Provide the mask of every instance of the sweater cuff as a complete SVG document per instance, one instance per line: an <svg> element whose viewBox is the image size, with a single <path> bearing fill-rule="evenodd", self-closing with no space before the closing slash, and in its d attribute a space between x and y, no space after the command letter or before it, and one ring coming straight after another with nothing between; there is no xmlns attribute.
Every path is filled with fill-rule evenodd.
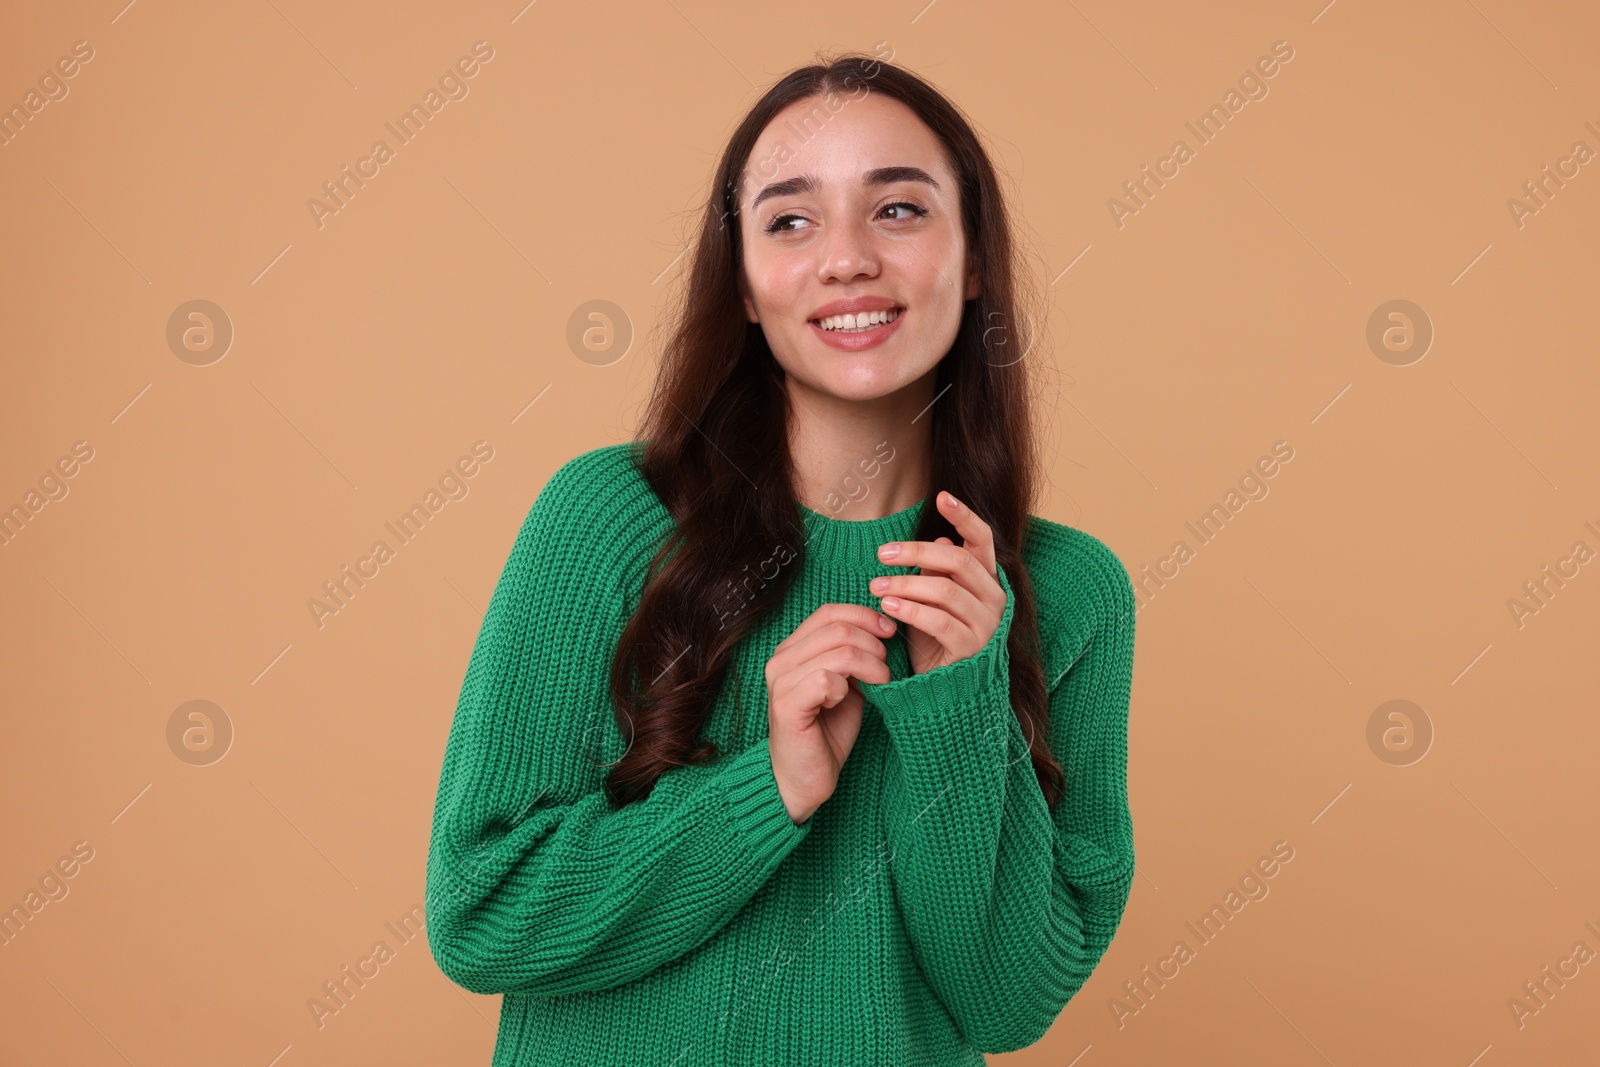
<svg viewBox="0 0 1600 1067"><path fill-rule="evenodd" d="M748 841L754 851L760 854L783 852L794 845L809 832L811 821L796 825L785 806L772 769L769 737L734 756L726 757L721 777L725 816L740 838Z"/></svg>
<svg viewBox="0 0 1600 1067"><path fill-rule="evenodd" d="M1014 594L1004 566L998 565L996 579L1006 594L1006 603L1001 620L987 644L969 657L891 682L875 684L857 681L866 701L879 708L886 720L910 716L940 715L956 707L969 706L998 681L1009 686L1009 657L1008 638L1014 612Z"/></svg>

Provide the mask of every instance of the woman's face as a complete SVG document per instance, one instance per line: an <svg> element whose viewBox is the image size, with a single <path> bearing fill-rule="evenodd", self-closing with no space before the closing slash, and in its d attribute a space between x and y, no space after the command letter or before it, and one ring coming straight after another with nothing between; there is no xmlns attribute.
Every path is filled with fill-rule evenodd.
<svg viewBox="0 0 1600 1067"><path fill-rule="evenodd" d="M958 331L964 301L978 295L976 272L968 270L956 180L937 138L909 107L883 93L833 97L834 112L818 97L792 104L774 117L755 144L739 190L739 224L744 253L743 297L749 320L760 323L772 352L789 377L789 385L842 399L869 400L889 395L927 376L948 351ZM856 332L841 328L834 312L882 309L870 318L894 317Z"/></svg>

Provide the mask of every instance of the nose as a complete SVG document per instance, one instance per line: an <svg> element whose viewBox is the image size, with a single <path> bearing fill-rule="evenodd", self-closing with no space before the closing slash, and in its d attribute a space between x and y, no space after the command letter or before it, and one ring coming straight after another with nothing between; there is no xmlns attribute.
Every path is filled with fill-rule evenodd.
<svg viewBox="0 0 1600 1067"><path fill-rule="evenodd" d="M868 225L858 219L834 223L828 228L819 244L818 280L822 282L834 281L847 283L862 277L876 277L880 267L878 253L874 244L874 235Z"/></svg>

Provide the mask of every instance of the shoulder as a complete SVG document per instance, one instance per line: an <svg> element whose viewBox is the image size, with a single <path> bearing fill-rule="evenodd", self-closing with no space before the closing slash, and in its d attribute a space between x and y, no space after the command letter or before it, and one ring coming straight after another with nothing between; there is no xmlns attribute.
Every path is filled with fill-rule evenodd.
<svg viewBox="0 0 1600 1067"><path fill-rule="evenodd" d="M615 571L620 567L630 578L636 570L641 575L672 520L636 463L643 443L630 441L587 450L565 461L551 474L531 504L518 537L518 549L549 561L559 557L566 566Z"/></svg>
<svg viewBox="0 0 1600 1067"><path fill-rule="evenodd" d="M639 442L629 441L599 447L580 453L565 461L550 475L534 502L535 507L558 508L564 511L594 511L617 499L638 496L640 489L649 490L634 461Z"/></svg>
<svg viewBox="0 0 1600 1067"><path fill-rule="evenodd" d="M1040 636L1050 677L1055 677L1055 660L1065 656L1064 663L1073 659L1097 632L1123 621L1131 624L1137 605L1131 580L1119 556L1100 539L1082 530L1030 514L1022 555L1035 594Z"/></svg>
<svg viewBox="0 0 1600 1067"><path fill-rule="evenodd" d="M608 534L618 525L628 526L657 517L654 512L665 514L665 509L636 463L642 447L640 442L628 441L582 452L565 461L547 479L530 508L529 519L565 524L593 536Z"/></svg>

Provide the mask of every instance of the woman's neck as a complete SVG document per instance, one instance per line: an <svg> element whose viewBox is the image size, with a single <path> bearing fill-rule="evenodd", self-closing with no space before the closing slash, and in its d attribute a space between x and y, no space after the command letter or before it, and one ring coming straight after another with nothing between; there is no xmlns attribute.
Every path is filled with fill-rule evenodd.
<svg viewBox="0 0 1600 1067"><path fill-rule="evenodd" d="M918 399L909 388L901 394L871 402L843 401L833 397L792 398L790 447L795 477L794 491L801 504L821 514L849 521L866 521L886 517L927 498L929 490L932 411L926 399Z"/></svg>

